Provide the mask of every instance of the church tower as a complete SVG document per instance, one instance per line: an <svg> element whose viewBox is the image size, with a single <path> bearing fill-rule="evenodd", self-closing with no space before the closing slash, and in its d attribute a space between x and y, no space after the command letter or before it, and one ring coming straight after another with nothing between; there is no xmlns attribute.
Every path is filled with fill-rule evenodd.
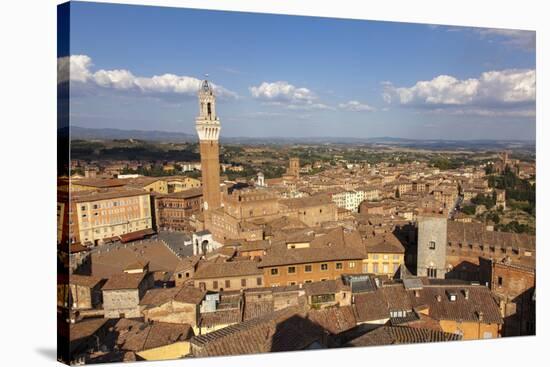
<svg viewBox="0 0 550 367"><path fill-rule="evenodd" d="M203 197L205 211L213 210L221 207L220 180L219 145L220 121L216 114L215 96L212 87L207 80L203 80L198 94L199 100L199 115L196 119L196 128L199 139L200 145Z"/></svg>

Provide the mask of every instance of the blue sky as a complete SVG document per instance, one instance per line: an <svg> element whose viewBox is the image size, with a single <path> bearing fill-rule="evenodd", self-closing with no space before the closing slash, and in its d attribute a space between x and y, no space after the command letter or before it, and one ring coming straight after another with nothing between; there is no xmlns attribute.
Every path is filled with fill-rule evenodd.
<svg viewBox="0 0 550 367"><path fill-rule="evenodd" d="M462 139L533 139L535 135L535 67L534 32L467 28L398 23L152 7L72 2L71 14L70 76L71 84L71 124L86 127L176 131L194 133L194 119L197 114L196 88L206 72L215 85L218 98L217 110L222 124L222 136L289 136L392 137Z"/></svg>

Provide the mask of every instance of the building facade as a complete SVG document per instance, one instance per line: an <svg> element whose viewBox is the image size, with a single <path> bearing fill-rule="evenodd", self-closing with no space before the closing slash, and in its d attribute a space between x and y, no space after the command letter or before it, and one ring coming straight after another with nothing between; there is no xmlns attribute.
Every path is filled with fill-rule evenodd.
<svg viewBox="0 0 550 367"><path fill-rule="evenodd" d="M140 190L112 189L114 190L88 190L73 193L71 197L71 212L70 221L72 232L70 234L72 242L80 242L84 244L100 244L104 241L117 238L134 233L152 233L152 222L150 196L147 192Z"/></svg>

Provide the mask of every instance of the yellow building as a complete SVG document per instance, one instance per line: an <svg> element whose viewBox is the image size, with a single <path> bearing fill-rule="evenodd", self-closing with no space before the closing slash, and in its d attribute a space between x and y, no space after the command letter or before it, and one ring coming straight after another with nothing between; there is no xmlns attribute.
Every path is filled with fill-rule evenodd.
<svg viewBox="0 0 550 367"><path fill-rule="evenodd" d="M367 258L363 259L363 273L372 273L378 275L386 275L392 278L398 270L400 266L404 264L404 257L405 249L397 237L391 233L385 233L364 239L364 241L367 253Z"/></svg>
<svg viewBox="0 0 550 367"><path fill-rule="evenodd" d="M72 225L72 242L79 242L91 244L98 244L108 239L119 238L137 233L147 234L152 232L152 220L149 194L142 190L112 189L110 190L87 190L74 192L71 197Z"/></svg>
<svg viewBox="0 0 550 367"><path fill-rule="evenodd" d="M179 341L171 344L149 349L138 352L136 354L145 360L168 360L179 359L184 357L188 355L190 351L190 344L189 339L185 341Z"/></svg>

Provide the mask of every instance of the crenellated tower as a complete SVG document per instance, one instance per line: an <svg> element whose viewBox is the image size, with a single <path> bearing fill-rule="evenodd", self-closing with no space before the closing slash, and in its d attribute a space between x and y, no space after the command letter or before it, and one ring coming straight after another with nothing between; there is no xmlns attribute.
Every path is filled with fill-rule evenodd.
<svg viewBox="0 0 550 367"><path fill-rule="evenodd" d="M196 128L199 139L200 148L203 194L204 207L205 211L213 210L221 207L220 180L219 146L220 122L216 114L216 102L214 92L209 82L205 79L201 85L198 95L199 103L199 115L196 119Z"/></svg>

